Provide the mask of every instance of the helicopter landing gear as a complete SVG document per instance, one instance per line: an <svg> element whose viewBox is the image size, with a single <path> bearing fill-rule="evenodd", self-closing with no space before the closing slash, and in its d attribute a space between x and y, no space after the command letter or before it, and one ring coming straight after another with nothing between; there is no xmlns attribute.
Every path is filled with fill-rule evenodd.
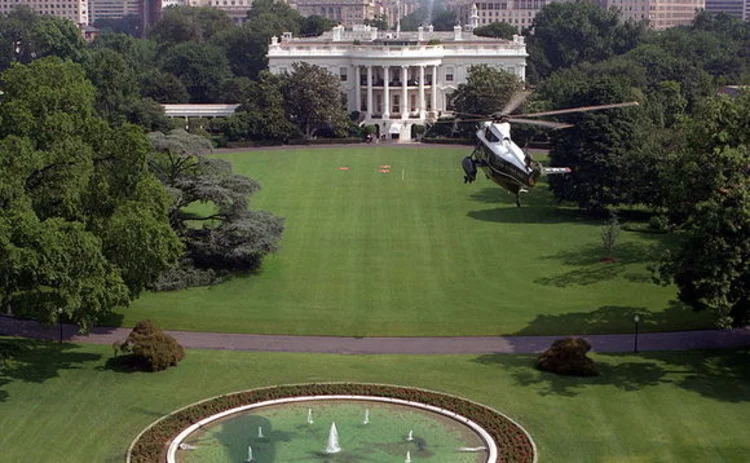
<svg viewBox="0 0 750 463"><path fill-rule="evenodd" d="M524 188L520 188L518 192L516 194L516 203L517 207L521 207L521 194L528 193L528 190Z"/></svg>
<svg viewBox="0 0 750 463"><path fill-rule="evenodd" d="M465 173L464 179L464 183L471 183L475 181L477 172L475 161L469 156L462 158L462 167Z"/></svg>

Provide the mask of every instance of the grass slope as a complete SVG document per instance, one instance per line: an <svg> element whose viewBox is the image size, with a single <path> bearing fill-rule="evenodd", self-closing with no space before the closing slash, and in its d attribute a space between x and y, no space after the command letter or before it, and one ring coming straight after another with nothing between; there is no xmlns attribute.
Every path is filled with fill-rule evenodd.
<svg viewBox="0 0 750 463"><path fill-rule="evenodd" d="M523 208L516 208L511 197L483 177L471 185L463 185L459 162L467 148L346 147L331 149L256 152L225 155L237 172L258 179L265 187L251 205L287 217L282 251L267 259L259 275L238 278L221 285L170 293L148 294L123 312L125 326L147 317L170 329L250 333L371 336L376 335L467 335L629 332L632 328L632 313L641 311L645 330L691 329L707 326L707 319L669 304L676 290L651 284L645 265L652 257L651 245L660 244L655 236L623 232L619 239L617 264L600 264L601 222L586 221L574 210L557 207L544 185L530 192ZM391 165L391 173L379 173L379 165Z"/></svg>
<svg viewBox="0 0 750 463"><path fill-rule="evenodd" d="M650 353L639 355L596 355L604 376L591 379L563 378L533 370L530 356L353 356L245 353L226 351L188 351L186 360L174 369L155 374L119 373L104 368L111 349L105 346L40 343L9 368L0 371L0 460L10 462L120 462L131 439L144 427L163 414L208 396L265 385L331 380L377 382L416 386L452 393L492 406L519 421L532 435L540 449L541 461L587 462L750 462L750 442L747 438L747 418L750 413L750 351L725 352Z"/></svg>

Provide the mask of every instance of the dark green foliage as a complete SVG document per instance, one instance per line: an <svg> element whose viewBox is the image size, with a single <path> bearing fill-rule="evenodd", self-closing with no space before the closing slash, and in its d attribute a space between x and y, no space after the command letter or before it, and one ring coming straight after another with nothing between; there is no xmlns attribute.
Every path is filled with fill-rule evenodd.
<svg viewBox="0 0 750 463"><path fill-rule="evenodd" d="M162 50L181 43L190 42L203 43L220 33L235 26L232 20L225 11L209 7L176 6L163 9L162 19L150 29L148 34L149 38L157 42Z"/></svg>
<svg viewBox="0 0 750 463"><path fill-rule="evenodd" d="M475 422L489 433L495 442L502 443L498 447L499 461L508 462L530 463L536 461L535 448L525 431L506 417L489 408L472 401L441 393L420 389L385 385L346 383L323 383L319 384L291 385L260 389L224 395L211 400L192 405L161 420L141 434L132 447L130 458L133 463L147 463L163 460L169 441L182 430L202 419L220 412L241 406L280 398L325 395L358 395L378 397L387 397L422 403L452 411Z"/></svg>
<svg viewBox="0 0 750 463"><path fill-rule="evenodd" d="M664 284L677 283L680 300L699 310L708 310L715 312L718 326L742 326L750 321L750 153L746 147L750 137L749 111L750 93L745 92L735 99L720 97L709 99L692 121L686 121L682 132L688 141L686 146L672 152L667 160L671 162L668 168L663 168L662 181L664 186L663 205L673 223L681 224L682 238L678 249L664 257L657 271L657 279Z"/></svg>
<svg viewBox="0 0 750 463"><path fill-rule="evenodd" d="M498 21L487 25L479 27L473 30L473 33L478 36L494 37L508 40L512 40L514 35L518 35L518 29L514 26L506 22Z"/></svg>
<svg viewBox="0 0 750 463"><path fill-rule="evenodd" d="M182 81L173 74L155 69L141 76L140 87L143 96L163 104L187 103L190 97Z"/></svg>
<svg viewBox="0 0 750 463"><path fill-rule="evenodd" d="M287 117L296 124L308 139L313 137L318 130L326 129L336 132L343 131L349 123L345 108L341 100L341 91L339 78L321 67L302 62L292 64L292 72L284 79L283 88Z"/></svg>
<svg viewBox="0 0 750 463"><path fill-rule="evenodd" d="M597 212L618 204L638 204L646 191L635 187L644 177L636 170L644 164L638 159L642 129L648 128L639 107L584 113L576 113L565 117L565 122L574 123L574 127L552 133L551 165L569 167L574 171L568 175L549 177L550 186L556 198L575 202L582 208ZM633 99L631 87L625 81L613 77L585 78L576 72L569 69L553 76L539 89L539 97L551 101L554 108L563 108L624 102Z"/></svg>
<svg viewBox="0 0 750 463"><path fill-rule="evenodd" d="M170 73L179 78L184 85L190 97L190 101L196 103L212 103L220 100L222 85L232 76L228 60L220 48L210 44L193 42L187 42L176 45L165 52L163 59L162 70Z"/></svg>
<svg viewBox="0 0 750 463"><path fill-rule="evenodd" d="M331 29L338 24L334 21L325 17L314 15L305 17L301 22L300 29L300 34L304 37L311 37L320 36L323 32L331 30Z"/></svg>
<svg viewBox="0 0 750 463"><path fill-rule="evenodd" d="M554 71L586 62L594 63L625 52L637 46L644 29L643 25L628 22L622 23L616 10L604 10L594 3L578 1L571 3L552 3L545 6L534 18L534 34L529 37L529 50L535 71L541 77L546 77Z"/></svg>
<svg viewBox="0 0 750 463"><path fill-rule="evenodd" d="M12 307L14 313L47 323L54 323L60 310L85 331L118 306L126 305L154 278L173 263L182 250L167 221L168 199L164 190L147 171L146 160L150 147L140 128L128 125L113 129L94 115L94 88L86 79L81 66L54 58L43 58L27 66L15 65L3 74L4 101L0 108L0 117L4 122L0 136L0 178L4 179L0 188L0 297L0 305Z"/></svg>
<svg viewBox="0 0 750 463"><path fill-rule="evenodd" d="M500 111L512 96L522 88L522 81L514 74L485 65L475 65L470 67L466 83L460 84L453 95L453 102L457 113L462 114L486 116Z"/></svg>
<svg viewBox="0 0 750 463"><path fill-rule="evenodd" d="M585 355L592 349L590 343L586 340L582 338L568 337L570 338L559 339L553 342L552 346L543 352L537 359L536 367L541 370L561 375L574 376L598 376L598 369L594 361Z"/></svg>
<svg viewBox="0 0 750 463"><path fill-rule="evenodd" d="M264 256L278 249L278 243L283 232L283 219L266 212L248 209L250 196L260 190L260 185L254 180L232 173L231 163L218 159L207 158L202 155L210 148L210 142L205 138L177 130L166 135L160 132L149 134L156 153L151 160L152 169L175 197L174 203L170 205L170 215L172 227L182 239L186 252L181 267L162 276L154 287L175 288L188 285L196 281L204 282L209 275L189 271L190 267L215 270L218 276L230 272L258 269ZM208 203L214 206L215 212L206 216L194 216L183 209L195 202Z"/></svg>
<svg viewBox="0 0 750 463"><path fill-rule="evenodd" d="M378 30L389 30L387 19L385 15L381 15L373 19L365 19L364 24L367 25L378 28Z"/></svg>
<svg viewBox="0 0 750 463"><path fill-rule="evenodd" d="M166 334L148 320L138 322L126 340L119 345L119 350L126 356L118 359L119 363L138 370L155 372L164 370L175 365L186 356L182 347L173 337Z"/></svg>

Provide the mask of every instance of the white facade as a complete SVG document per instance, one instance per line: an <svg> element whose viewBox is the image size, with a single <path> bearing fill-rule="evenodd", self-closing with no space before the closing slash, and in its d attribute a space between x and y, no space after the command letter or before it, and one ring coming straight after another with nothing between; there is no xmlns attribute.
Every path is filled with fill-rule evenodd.
<svg viewBox="0 0 750 463"><path fill-rule="evenodd" d="M411 126L433 120L451 110L451 95L460 83L465 83L469 68L474 65L484 64L513 73L524 81L527 54L523 37L515 36L513 41L474 36L457 25L453 32L432 32L431 28L417 32L382 32L368 26L361 26L347 32L341 25L332 30L316 38L293 38L288 34L280 41L274 36L268 54L270 71L276 73L290 71L294 62L305 62L323 67L335 75L340 76L342 92L346 97L348 111L359 111L364 115L364 124L377 124L381 134L397 135L401 141L411 140Z"/></svg>
<svg viewBox="0 0 750 463"><path fill-rule="evenodd" d="M48 0L0 0L0 14L6 14L11 12L13 8L19 5L27 5L34 11L39 14L52 15L70 20L80 26L88 25L90 22L88 7L88 0L60 0L53 3Z"/></svg>

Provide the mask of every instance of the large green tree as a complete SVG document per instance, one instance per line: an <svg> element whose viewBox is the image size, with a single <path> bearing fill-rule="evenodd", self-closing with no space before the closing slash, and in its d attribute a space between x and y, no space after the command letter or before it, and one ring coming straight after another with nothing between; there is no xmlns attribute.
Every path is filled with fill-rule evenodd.
<svg viewBox="0 0 750 463"><path fill-rule="evenodd" d="M189 93L191 102L198 103L212 103L219 102L221 98L221 88L225 81L232 77L228 61L222 50L211 44L206 43L186 42L172 47L164 54L163 59L162 69L178 77Z"/></svg>
<svg viewBox="0 0 750 463"><path fill-rule="evenodd" d="M349 123L342 97L339 78L321 67L303 62L292 64L292 72L286 77L283 89L287 115L291 121L297 125L307 138L312 138L318 130L325 128L335 132L344 130Z"/></svg>
<svg viewBox="0 0 750 463"><path fill-rule="evenodd" d="M644 29L644 25L631 22L621 22L618 11L602 9L594 3L581 1L561 3L550 3L540 10L533 20L534 34L529 37L530 60L534 71L541 77L546 77L556 70L573 66L580 63L601 61L614 55L623 53L637 46Z"/></svg>
<svg viewBox="0 0 750 463"><path fill-rule="evenodd" d="M157 42L162 50L181 43L190 42L206 42L216 35L228 29L236 27L226 12L215 8L207 7L171 6L163 10L162 18L150 29L148 34L149 38Z"/></svg>
<svg viewBox="0 0 750 463"><path fill-rule="evenodd" d="M45 322L55 322L59 310L84 330L94 325L118 305L125 305L174 262L181 252L181 244L169 225L168 216L170 200L164 189L149 172L146 161L151 148L140 128L127 125L115 128L94 115L95 88L87 81L81 66L54 58L44 58L27 65L16 64L2 75L2 103L0 109L0 177L5 179L0 188L0 304L7 310Z"/></svg>
<svg viewBox="0 0 750 463"><path fill-rule="evenodd" d="M553 147L550 153L551 165L572 168L571 174L549 177L550 186L556 198L576 202L580 207L593 211L600 211L614 205L638 203L645 191L634 186L643 178L631 169L640 165L639 158L643 132L647 127L646 120L640 108L624 108L591 112L576 113L565 116L564 121L575 125L571 128L553 132L551 136ZM576 71L570 70L553 75L539 88L538 97L547 100L552 108L566 108L626 102L633 99L632 89L625 80L611 77L588 78Z"/></svg>
<svg viewBox="0 0 750 463"><path fill-rule="evenodd" d="M502 70L496 69L487 65L474 65L469 69L466 83L461 83L453 94L453 103L457 112L464 114L489 115L501 110L514 94L522 89L522 82L515 74Z"/></svg>

